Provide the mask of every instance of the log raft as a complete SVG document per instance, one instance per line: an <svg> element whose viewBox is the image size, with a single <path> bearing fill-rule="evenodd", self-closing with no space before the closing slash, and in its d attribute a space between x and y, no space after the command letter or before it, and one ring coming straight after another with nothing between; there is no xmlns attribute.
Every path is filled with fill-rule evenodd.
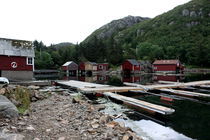
<svg viewBox="0 0 210 140"><path fill-rule="evenodd" d="M181 91L173 90L173 91L169 88L176 88L189 86L198 85L203 85L210 84L210 81L200 81L184 83L173 83L169 84L149 85L142 85L130 83L123 83L132 87L125 86L121 87L117 87L108 85L97 84L72 80L71 80L69 81L57 81L56 83L60 85L63 85L68 87L75 88L79 91L87 93L100 93L106 96L108 96L132 105L151 111L159 113L165 115L171 114L176 111L174 109L154 104L144 101L137 99L135 99L128 97L116 94L116 92L120 92L137 91L146 91L150 90L157 89L173 92L178 92L179 94L183 94L192 96L205 97L210 97L208 94L197 93L185 91Z"/></svg>
<svg viewBox="0 0 210 140"><path fill-rule="evenodd" d="M115 93L109 92L112 91L127 91L133 89L137 90L136 87L114 87L107 85L95 84L93 83L83 82L71 80L72 81L58 81L56 82L57 84L67 86L72 88L76 88L80 91L85 92L96 92L98 93L99 89L101 89L100 92L101 93L106 96L122 101L126 104L129 104L134 106L140 108L147 110L151 112L159 113L164 115L168 115L173 113L175 110L171 108L166 107L159 105L154 104L144 101L137 99L132 98L120 95L119 95ZM103 92L107 90L108 92ZM94 89L98 89L95 91L94 90ZM87 90L88 89L90 90Z"/></svg>

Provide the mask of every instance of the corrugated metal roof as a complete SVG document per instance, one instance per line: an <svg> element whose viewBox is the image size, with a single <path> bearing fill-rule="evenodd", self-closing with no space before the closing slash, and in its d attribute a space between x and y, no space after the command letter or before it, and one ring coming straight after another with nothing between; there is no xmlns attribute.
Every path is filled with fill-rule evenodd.
<svg viewBox="0 0 210 140"><path fill-rule="evenodd" d="M179 63L179 60L155 60L153 64L175 64Z"/></svg>
<svg viewBox="0 0 210 140"><path fill-rule="evenodd" d="M127 59L127 61L128 61L133 65L140 65L140 64L137 60L133 59Z"/></svg>

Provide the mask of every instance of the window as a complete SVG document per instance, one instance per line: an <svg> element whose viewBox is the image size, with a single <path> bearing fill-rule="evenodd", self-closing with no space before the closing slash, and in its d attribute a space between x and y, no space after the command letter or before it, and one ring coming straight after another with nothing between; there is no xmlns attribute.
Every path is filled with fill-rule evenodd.
<svg viewBox="0 0 210 140"><path fill-rule="evenodd" d="M27 65L33 65L33 58L32 57L28 57L27 60Z"/></svg>

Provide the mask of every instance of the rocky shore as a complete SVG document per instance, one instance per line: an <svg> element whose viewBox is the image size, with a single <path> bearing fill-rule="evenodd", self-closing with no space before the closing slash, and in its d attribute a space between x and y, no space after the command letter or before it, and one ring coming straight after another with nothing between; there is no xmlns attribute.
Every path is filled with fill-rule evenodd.
<svg viewBox="0 0 210 140"><path fill-rule="evenodd" d="M111 116L104 114L98 111L105 107L102 105L95 105L90 103L86 97L76 95L68 92L68 90L53 87L43 88L45 89L35 86L24 87L29 90L31 102L29 108L17 117L11 118L0 117L0 140L19 140L23 139L28 140L80 140L88 140L92 139L103 140L140 140L141 138L134 133L131 129L126 127L123 123L118 123L114 121L115 116ZM3 90L1 88L1 94L4 95L9 89ZM11 88L18 88L16 86Z"/></svg>

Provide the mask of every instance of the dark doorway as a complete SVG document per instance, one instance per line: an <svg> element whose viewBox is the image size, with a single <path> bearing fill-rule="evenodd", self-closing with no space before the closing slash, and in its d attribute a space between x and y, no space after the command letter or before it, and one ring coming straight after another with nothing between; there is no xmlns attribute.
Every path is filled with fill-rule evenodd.
<svg viewBox="0 0 210 140"><path fill-rule="evenodd" d="M2 71L0 69L0 78L2 75Z"/></svg>

